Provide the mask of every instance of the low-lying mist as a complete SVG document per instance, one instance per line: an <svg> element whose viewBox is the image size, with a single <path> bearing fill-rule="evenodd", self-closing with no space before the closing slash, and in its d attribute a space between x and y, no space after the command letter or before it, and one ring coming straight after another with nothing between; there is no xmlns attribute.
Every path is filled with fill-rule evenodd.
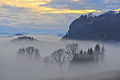
<svg viewBox="0 0 120 80"><path fill-rule="evenodd" d="M66 49L66 46L69 44L76 43L78 44L78 48L84 50L82 51L86 51L90 48L93 48L94 50L95 45L99 43L98 42L90 41L72 41L68 40L64 41L65 40L60 41L61 37L55 36L31 35L33 37L39 41L28 41L12 42L10 41L16 38L15 36L11 37L0 37L0 80L51 80L59 78L74 77L82 76L86 76L92 74L101 73L99 72L109 71L120 70L120 62L119 64L120 58L120 43L111 43L99 42L100 46L104 45L105 50L104 54L104 58L100 61L96 62L83 62L75 64L70 64L66 63L58 65L60 63L54 64L56 63L50 64L49 62L49 64L44 62L44 58L49 56L54 52L59 49ZM22 54L18 51L23 51L23 47L25 49L29 47L34 47L35 51L34 50L32 56L30 55ZM35 50L39 50L39 57L37 56L36 58L34 54L37 54L38 56L38 52ZM28 52L29 54L29 49Z"/></svg>

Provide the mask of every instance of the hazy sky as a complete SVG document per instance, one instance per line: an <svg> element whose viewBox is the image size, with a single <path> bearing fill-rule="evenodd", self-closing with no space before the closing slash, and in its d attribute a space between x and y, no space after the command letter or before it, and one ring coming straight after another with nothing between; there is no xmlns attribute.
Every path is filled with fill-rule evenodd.
<svg viewBox="0 0 120 80"><path fill-rule="evenodd" d="M69 25L71 22L82 14L88 13L90 12L94 12L99 14L100 13L109 10L116 10L120 8L120 0L0 0L0 30L2 27L2 32L9 32L9 28L10 30L12 26L13 28L11 29L22 28L22 30L26 31L27 29L25 28L30 28L30 31L27 32L31 32L33 28L33 30L46 30L46 32L50 30L53 31L58 31L62 33L68 29ZM4 28L6 29L3 29Z"/></svg>

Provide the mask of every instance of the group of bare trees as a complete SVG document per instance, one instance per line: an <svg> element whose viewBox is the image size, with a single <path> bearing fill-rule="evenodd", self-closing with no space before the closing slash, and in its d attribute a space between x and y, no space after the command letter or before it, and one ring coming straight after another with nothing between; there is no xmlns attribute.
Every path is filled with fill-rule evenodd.
<svg viewBox="0 0 120 80"><path fill-rule="evenodd" d="M103 60L104 56L104 50L105 52L104 46L100 46L99 44L96 44L94 50L93 48L89 48L87 51L83 51L83 49L79 49L79 45L76 43L71 43L73 44L68 44L65 49L59 49L55 51L50 55L43 58L43 62L46 64L55 64L59 65L78 63L93 62L99 62ZM39 50L33 47L29 47L31 46L28 47L19 49L18 54L20 55L29 56L33 56L40 57L40 53Z"/></svg>
<svg viewBox="0 0 120 80"><path fill-rule="evenodd" d="M31 46L24 48L20 48L17 53L22 56L34 56L38 58L40 57L40 54L39 49L35 48Z"/></svg>
<svg viewBox="0 0 120 80"><path fill-rule="evenodd" d="M79 49L78 44L74 43L72 44L68 44L65 49L59 49L55 51L49 56L44 58L44 60L46 63L53 64L64 65L65 64L78 63L93 62L99 62L103 60L104 56L104 50L105 52L104 46L100 46L99 44L96 44L94 49L91 48L86 51L84 51L81 49Z"/></svg>

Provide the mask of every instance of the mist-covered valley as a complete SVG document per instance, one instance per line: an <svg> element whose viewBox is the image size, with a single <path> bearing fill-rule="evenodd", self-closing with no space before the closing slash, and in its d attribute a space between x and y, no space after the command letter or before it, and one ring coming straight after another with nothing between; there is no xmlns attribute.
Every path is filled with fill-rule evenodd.
<svg viewBox="0 0 120 80"><path fill-rule="evenodd" d="M79 79L79 77L83 77L96 74L107 72L109 73L109 71L120 71L120 62L119 64L120 58L120 43L118 42L109 42L89 41L85 41L61 40L63 38L59 36L45 35L26 35L32 37L36 40L34 41L24 40L12 41L21 36L1 36L0 39L0 80L74 80L90 80L89 78L87 79ZM74 52L75 49L80 53L81 49L84 51L80 54L87 54L88 49L92 48L93 52L92 50L93 53L98 53L94 51L95 49L96 44L99 44L100 46L104 46L104 53L101 58L101 54L99 57L97 56L90 58L91 61L84 59L82 59L83 61L71 64L77 60L74 61L70 59L74 57L69 57L67 54L63 56L62 54L69 52L68 51L67 47L68 48L72 46ZM54 56L55 57L57 58L55 58L51 60L50 58ZM54 55L58 53L61 53L57 55ZM57 56L60 56L62 55L62 58ZM32 54L28 54L31 53L32 48ZM77 50L76 47L76 45L77 46ZM120 75L119 72L118 75Z"/></svg>

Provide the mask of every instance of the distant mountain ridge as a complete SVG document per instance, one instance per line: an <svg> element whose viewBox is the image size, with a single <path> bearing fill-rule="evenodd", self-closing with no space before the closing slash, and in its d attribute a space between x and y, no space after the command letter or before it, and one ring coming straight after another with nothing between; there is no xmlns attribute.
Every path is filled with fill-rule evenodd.
<svg viewBox="0 0 120 80"><path fill-rule="evenodd" d="M47 35L56 35L63 36L64 35L66 31L64 30L60 31L62 30L54 30L50 29L52 30L46 29L35 28L27 27L16 27L8 26L0 25L0 36L16 36L20 35L33 34L44 35L42 34Z"/></svg>
<svg viewBox="0 0 120 80"><path fill-rule="evenodd" d="M82 40L102 40L106 41L107 40L120 41L120 12L110 11L107 12L102 14L98 16L93 16L92 13L91 13L87 15L82 15L77 19L73 21L70 25L69 30L63 38L63 39L67 39Z"/></svg>

